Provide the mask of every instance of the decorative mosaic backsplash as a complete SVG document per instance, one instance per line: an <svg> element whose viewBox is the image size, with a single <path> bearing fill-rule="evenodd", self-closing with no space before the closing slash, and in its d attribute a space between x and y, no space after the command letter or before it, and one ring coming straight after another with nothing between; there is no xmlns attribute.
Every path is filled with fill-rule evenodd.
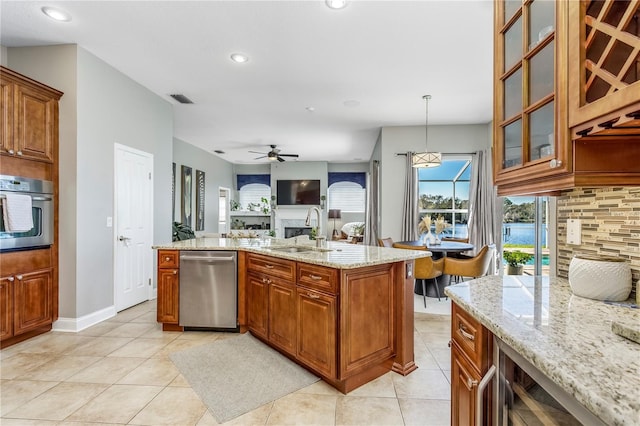
<svg viewBox="0 0 640 426"><path fill-rule="evenodd" d="M565 192L557 199L558 247L558 276L567 278L570 261L575 254L587 254L628 259L632 270L633 288L631 297L635 298L636 286L640 278L640 187L608 187L604 188L578 188ZM582 219L582 242L580 246L568 245L566 241L566 229L567 219Z"/></svg>

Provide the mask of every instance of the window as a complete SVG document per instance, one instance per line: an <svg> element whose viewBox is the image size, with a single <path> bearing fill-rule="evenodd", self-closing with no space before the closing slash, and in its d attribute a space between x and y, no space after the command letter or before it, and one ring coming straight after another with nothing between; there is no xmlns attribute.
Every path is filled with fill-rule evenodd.
<svg viewBox="0 0 640 426"><path fill-rule="evenodd" d="M366 204L366 173L362 172L328 172L328 188L327 192L328 198L328 209L338 209L344 212L364 213Z"/></svg>
<svg viewBox="0 0 640 426"><path fill-rule="evenodd" d="M343 212L365 212L365 189L357 183L345 181L342 181L331 184L328 189L328 209L339 209Z"/></svg>
<svg viewBox="0 0 640 426"><path fill-rule="evenodd" d="M503 252L519 250L533 256L524 264L522 270L510 269L505 266L505 274L549 275L550 267L549 230L550 214L549 209L549 197L536 197L511 196L503 198L503 223L502 227L503 243Z"/></svg>
<svg viewBox="0 0 640 426"><path fill-rule="evenodd" d="M249 204L251 203L261 205L261 198L271 199L271 190L270 186L264 184L258 183L249 183L251 184L246 184L238 191L239 195L240 210L249 210Z"/></svg>
<svg viewBox="0 0 640 426"><path fill-rule="evenodd" d="M418 169L419 190L419 206L420 218L429 215L434 219L439 216L443 216L446 221L453 226L445 230L445 235L458 238L468 238L468 215L471 168L471 156L467 158L448 159L444 158L440 167Z"/></svg>

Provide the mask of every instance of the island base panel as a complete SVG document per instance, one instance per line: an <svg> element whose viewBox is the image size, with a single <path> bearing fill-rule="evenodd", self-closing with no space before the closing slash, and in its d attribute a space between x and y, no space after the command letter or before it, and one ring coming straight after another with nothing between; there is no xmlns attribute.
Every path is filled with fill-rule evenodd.
<svg viewBox="0 0 640 426"><path fill-rule="evenodd" d="M177 331L181 332L184 331L184 327L181 326L177 324L163 323L162 326L162 330L165 331Z"/></svg>
<svg viewBox="0 0 640 426"><path fill-rule="evenodd" d="M3 349L31 338L44 333L48 332L52 330L52 324L47 325L43 326L4 340L0 341L0 349Z"/></svg>

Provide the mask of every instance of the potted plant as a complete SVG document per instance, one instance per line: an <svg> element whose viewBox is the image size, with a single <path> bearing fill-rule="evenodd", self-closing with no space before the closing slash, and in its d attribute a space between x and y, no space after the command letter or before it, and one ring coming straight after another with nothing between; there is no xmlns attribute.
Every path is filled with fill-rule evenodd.
<svg viewBox="0 0 640 426"><path fill-rule="evenodd" d="M261 197L262 206L261 207L263 214L269 214L270 212L270 201L265 197Z"/></svg>
<svg viewBox="0 0 640 426"><path fill-rule="evenodd" d="M523 268L526 263L533 258L533 255L518 250L512 251L503 251L503 259L508 263L507 274L510 275L523 275Z"/></svg>

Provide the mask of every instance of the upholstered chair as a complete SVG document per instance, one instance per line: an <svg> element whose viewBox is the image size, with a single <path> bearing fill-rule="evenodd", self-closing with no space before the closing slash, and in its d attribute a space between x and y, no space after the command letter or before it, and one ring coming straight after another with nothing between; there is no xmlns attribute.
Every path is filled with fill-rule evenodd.
<svg viewBox="0 0 640 426"><path fill-rule="evenodd" d="M475 278L486 275L489 266L495 254L495 245L485 245L474 257L466 259L448 257L444 258L444 262L443 273L451 276L468 277Z"/></svg>
<svg viewBox="0 0 640 426"><path fill-rule="evenodd" d="M393 247L393 240L390 238L380 238L376 241L378 241L378 246L383 247Z"/></svg>
<svg viewBox="0 0 640 426"><path fill-rule="evenodd" d="M443 266L444 258L435 260L431 257L425 257L421 258L415 259L414 272L414 278L417 280L421 280L424 305L426 309L426 282L428 281L435 286L438 301L440 301L440 297L439 287L437 282L437 278L443 275ZM408 246L394 243L392 247L406 249L429 251L425 246Z"/></svg>

